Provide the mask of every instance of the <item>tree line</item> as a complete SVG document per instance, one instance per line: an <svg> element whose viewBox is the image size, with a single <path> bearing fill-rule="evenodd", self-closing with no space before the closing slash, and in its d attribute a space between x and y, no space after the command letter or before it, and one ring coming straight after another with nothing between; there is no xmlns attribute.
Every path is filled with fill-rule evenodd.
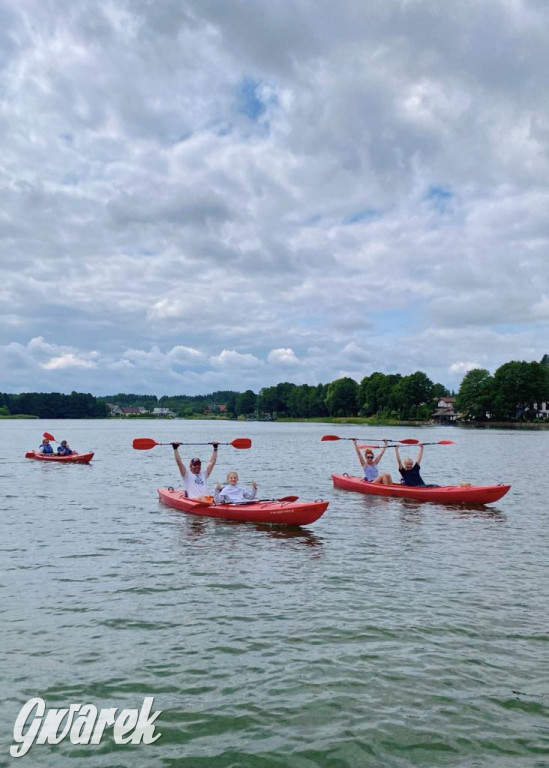
<svg viewBox="0 0 549 768"><path fill-rule="evenodd" d="M456 409L467 420L478 422L485 422L489 420L534 420L542 402L549 403L549 355L545 354L540 362L511 361L500 366L492 376L487 369L474 369L467 373L462 381L456 399Z"/></svg>
<svg viewBox="0 0 549 768"><path fill-rule="evenodd" d="M250 389L243 392L220 390L207 395L162 396L121 393L105 397L73 392L69 395L54 393L0 394L0 415L33 415L42 418L103 418L109 415L108 403L124 406L141 406L149 411L157 407L168 408L182 418L209 414L222 415L228 418L309 418L361 416L400 420L429 420L434 409L434 400L454 394L441 384L432 382L424 372L417 371L411 375L372 373L358 382L350 377L339 378L327 384L301 385L285 382L263 388L257 393ZM540 362L511 361L500 366L492 376L486 369L475 369L466 374L455 397L455 410L466 420L480 422L491 420L528 420L537 417L536 405L549 402L549 355L544 355Z"/></svg>

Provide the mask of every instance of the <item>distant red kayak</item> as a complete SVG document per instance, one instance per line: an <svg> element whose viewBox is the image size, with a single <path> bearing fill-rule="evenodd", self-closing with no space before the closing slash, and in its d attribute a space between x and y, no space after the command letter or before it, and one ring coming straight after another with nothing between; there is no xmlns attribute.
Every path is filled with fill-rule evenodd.
<svg viewBox="0 0 549 768"><path fill-rule="evenodd" d="M76 453L66 456L62 456L55 454L41 454L36 451L28 451L25 455L26 458L41 461L50 462L65 463L88 464L94 456L94 452L82 453Z"/></svg>
<svg viewBox="0 0 549 768"><path fill-rule="evenodd" d="M418 486L408 486L399 484L385 485L365 482L361 477L350 476L343 474L332 474L332 480L335 487L370 495L407 498L419 501L429 501L441 503L458 503L487 504L501 499L509 490L511 486L502 484L487 486L475 486L471 485L430 487Z"/></svg>
<svg viewBox="0 0 549 768"><path fill-rule="evenodd" d="M183 492L167 488L158 488L159 499L165 504L183 512L201 516L212 517L235 521L258 523L269 523L293 526L308 525L318 520L328 507L329 502L320 500L312 502L278 501L255 501L242 504L216 504L185 497Z"/></svg>

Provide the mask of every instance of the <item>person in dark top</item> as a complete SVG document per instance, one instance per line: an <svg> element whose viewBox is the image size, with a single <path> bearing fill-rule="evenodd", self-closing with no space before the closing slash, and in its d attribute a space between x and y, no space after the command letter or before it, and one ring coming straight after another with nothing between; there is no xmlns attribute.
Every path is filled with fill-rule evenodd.
<svg viewBox="0 0 549 768"><path fill-rule="evenodd" d="M402 463L400 456L398 446L395 446L395 451L398 464L399 472L402 478L401 483L408 486L424 486L426 485L420 474L420 464L423 454L423 445L420 445L419 452L415 464L411 458L407 456Z"/></svg>
<svg viewBox="0 0 549 768"><path fill-rule="evenodd" d="M71 455L75 453L68 445L67 441L63 439L57 449L57 454L62 456L66 456Z"/></svg>

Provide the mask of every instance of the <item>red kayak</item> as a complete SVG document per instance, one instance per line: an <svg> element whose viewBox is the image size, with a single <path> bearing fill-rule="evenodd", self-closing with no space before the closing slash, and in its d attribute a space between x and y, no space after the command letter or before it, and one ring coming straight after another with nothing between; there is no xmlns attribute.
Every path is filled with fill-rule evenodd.
<svg viewBox="0 0 549 768"><path fill-rule="evenodd" d="M41 461L50 462L65 463L88 464L94 456L94 452L82 453L74 453L66 456L54 454L42 454L36 451L28 451L25 455L26 458Z"/></svg>
<svg viewBox="0 0 549 768"><path fill-rule="evenodd" d="M170 488L158 488L159 499L165 504L183 512L201 516L212 517L235 521L258 523L269 523L293 526L308 525L318 520L328 507L329 502L320 500L312 502L301 502L277 500L246 502L242 504L216 504L212 502L187 498L182 491L178 491Z"/></svg>
<svg viewBox="0 0 549 768"><path fill-rule="evenodd" d="M419 501L429 501L441 503L456 503L487 504L501 499L509 490L511 486L502 484L487 486L475 486L467 484L456 486L427 487L423 486L408 486L400 484L385 485L365 482L361 477L350 476L345 474L332 474L332 480L335 487L375 496L410 498Z"/></svg>

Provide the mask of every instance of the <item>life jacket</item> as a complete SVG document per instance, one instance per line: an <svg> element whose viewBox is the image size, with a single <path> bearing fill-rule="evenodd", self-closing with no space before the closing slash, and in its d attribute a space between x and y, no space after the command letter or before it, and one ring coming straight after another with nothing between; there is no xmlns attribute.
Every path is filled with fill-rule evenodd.
<svg viewBox="0 0 549 768"><path fill-rule="evenodd" d="M53 449L51 445L49 444L42 444L39 449L41 453L46 454L53 454Z"/></svg>

